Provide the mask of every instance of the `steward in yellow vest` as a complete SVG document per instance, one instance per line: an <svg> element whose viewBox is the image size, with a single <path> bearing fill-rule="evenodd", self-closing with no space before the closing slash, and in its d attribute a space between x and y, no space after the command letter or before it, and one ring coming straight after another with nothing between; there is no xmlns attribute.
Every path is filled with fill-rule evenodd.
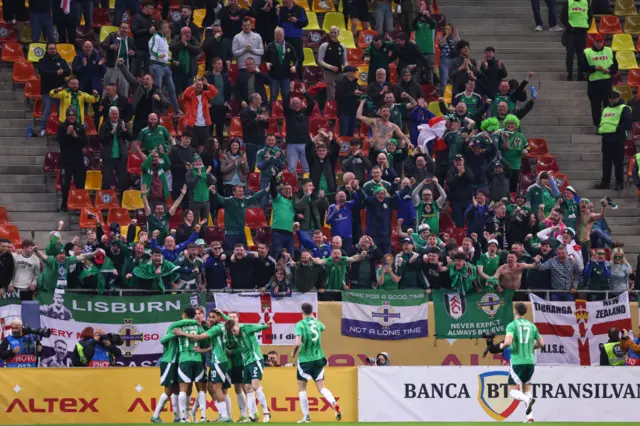
<svg viewBox="0 0 640 426"><path fill-rule="evenodd" d="M604 108L597 132L602 136L602 150L603 171L601 183L595 186L598 189L609 189L610 179L613 165L615 168L616 184L614 190L623 190L623 174L624 146L626 138L626 132L631 130L632 126L631 108L625 104L621 98L619 93L615 91L611 91L608 97L608 106Z"/></svg>
<svg viewBox="0 0 640 426"><path fill-rule="evenodd" d="M599 345L600 353L600 366L621 366L625 365L625 352L620 347L620 332L617 328L613 327L609 329L608 334L609 339L607 343L601 344Z"/></svg>
<svg viewBox="0 0 640 426"><path fill-rule="evenodd" d="M588 95L591 103L592 117L594 125L598 127L600 123L601 113L601 108L606 107L607 98L612 89L612 75L618 71L618 64L611 48L605 46L603 34L595 34L592 47L584 50L584 56L586 65L584 70L588 75Z"/></svg>
<svg viewBox="0 0 640 426"><path fill-rule="evenodd" d="M567 81L573 80L573 70L574 56L577 56L578 66L577 81L584 81L585 64L583 52L586 47L587 38L587 34L592 18L592 13L589 4L589 0L568 0L563 9L561 16L561 21L566 29L561 40L566 48L566 59Z"/></svg>

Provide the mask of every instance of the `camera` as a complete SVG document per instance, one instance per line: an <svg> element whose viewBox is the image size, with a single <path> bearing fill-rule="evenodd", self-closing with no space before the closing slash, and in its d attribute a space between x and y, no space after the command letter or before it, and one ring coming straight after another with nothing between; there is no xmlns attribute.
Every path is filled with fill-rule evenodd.
<svg viewBox="0 0 640 426"><path fill-rule="evenodd" d="M501 353L503 352L498 345L495 344L494 340L496 336L494 332L489 334L483 333L482 336L486 341L486 347L483 353L482 357L484 358L486 357L488 353L496 354Z"/></svg>
<svg viewBox="0 0 640 426"><path fill-rule="evenodd" d="M118 334L110 333L106 333L108 334L101 335L100 338L100 342L103 343L107 341L112 345L119 346L123 344L122 337Z"/></svg>
<svg viewBox="0 0 640 426"><path fill-rule="evenodd" d="M28 326L23 326L22 331L23 336L30 335L34 335L38 336L42 338L49 338L51 335L51 330L47 328L42 327L36 328L32 328Z"/></svg>

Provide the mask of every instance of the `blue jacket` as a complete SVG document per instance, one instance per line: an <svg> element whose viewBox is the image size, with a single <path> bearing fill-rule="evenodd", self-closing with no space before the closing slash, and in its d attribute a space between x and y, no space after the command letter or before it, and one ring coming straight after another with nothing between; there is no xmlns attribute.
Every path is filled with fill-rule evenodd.
<svg viewBox="0 0 640 426"><path fill-rule="evenodd" d="M330 205L326 215L326 223L331 226L331 236L339 236L342 238L349 238L353 236L353 212L356 208L359 201L358 200L356 193L354 193L354 198L350 201L346 202L345 206L336 213L336 204Z"/></svg>
<svg viewBox="0 0 640 426"><path fill-rule="evenodd" d="M198 236L194 231L187 240L180 244L176 245L175 250L170 250L164 247L159 247L165 260L174 263L179 256L187 247L191 243L195 242ZM151 241L151 249L158 248L157 240L154 237Z"/></svg>
<svg viewBox="0 0 640 426"><path fill-rule="evenodd" d="M467 235L471 235L471 233L476 233L479 237L483 234L485 227L485 222L488 217L489 213L489 207L487 203L483 206L474 207L473 204L469 204L465 211L465 216L467 223Z"/></svg>
<svg viewBox="0 0 640 426"><path fill-rule="evenodd" d="M294 3L293 7L289 9L284 6L281 6L278 18L278 25L283 28L286 38L302 38L303 34L303 28L308 25L308 19L304 9ZM298 19L296 23L289 22L288 17L295 17ZM302 62L301 58L298 59Z"/></svg>
<svg viewBox="0 0 640 426"><path fill-rule="evenodd" d="M219 289L226 288L227 284L227 275L226 273L225 262L220 259L213 256L209 256L205 262L203 266L205 273L206 280L207 284L207 289Z"/></svg>
<svg viewBox="0 0 640 426"><path fill-rule="evenodd" d="M631 365L636 366L640 365L640 354L634 352L630 347L627 354L626 365ZM636 344L640 344L640 337L639 337L634 340L635 345Z"/></svg>
<svg viewBox="0 0 640 426"><path fill-rule="evenodd" d="M417 143L418 136L420 132L417 128L419 125L426 124L435 116L428 108L424 108L419 106L415 106L409 114L409 126L411 143L415 146Z"/></svg>
<svg viewBox="0 0 640 426"><path fill-rule="evenodd" d="M416 216L416 212L414 204L410 194L407 194L400 199L397 206L398 211L397 218L404 220L403 229L413 228L415 229Z"/></svg>
<svg viewBox="0 0 640 426"><path fill-rule="evenodd" d="M94 89L100 93L102 92L102 82L106 69L105 64L99 65L99 63L102 58L95 49L88 58L82 50L74 59L72 63L72 73L79 78L79 90L83 91L90 94ZM87 62L86 66L83 64L83 60L86 56Z"/></svg>
<svg viewBox="0 0 640 426"><path fill-rule="evenodd" d="M402 198L409 193L410 188L405 188L390 197L385 197L383 201L379 202L374 196L367 196L360 188L357 195L363 200L363 203L366 208L366 234L372 237L384 238L390 241L391 233L391 227L392 213Z"/></svg>
<svg viewBox="0 0 640 426"><path fill-rule="evenodd" d="M310 239L302 232L298 229L297 233L300 243L303 247L310 251L313 258L326 258L330 256L331 252L331 244L323 243L320 247L316 246L314 242Z"/></svg>

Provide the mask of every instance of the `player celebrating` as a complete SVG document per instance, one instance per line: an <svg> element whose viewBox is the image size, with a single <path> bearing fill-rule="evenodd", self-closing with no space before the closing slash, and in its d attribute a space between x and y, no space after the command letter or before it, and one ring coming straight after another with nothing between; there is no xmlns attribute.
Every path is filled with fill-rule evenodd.
<svg viewBox="0 0 640 426"><path fill-rule="evenodd" d="M266 324L239 324L232 320L228 320L225 325L227 333L236 336L239 342L244 365L243 376L243 385L247 398L250 421L254 422L257 421L257 407L255 401L257 397L263 410L264 422L269 423L270 417L266 397L261 386L261 382L264 368L264 362L257 338L254 334L270 327Z"/></svg>
<svg viewBox="0 0 640 426"><path fill-rule="evenodd" d="M190 411L190 415L192 422L196 423L196 413L199 406L201 410L201 421L206 422L206 407L201 407L199 402L202 400L206 401L207 377L206 371L208 371L204 354L202 357L203 365L203 370L205 373L196 386L198 391L198 397L194 398L194 402ZM204 330L208 330L209 325L205 316L206 311L204 307L198 305L199 301L196 294L196 298L191 297L191 306L194 307L196 314L195 320ZM212 351L210 347L202 350L199 348L195 349L202 354ZM176 330L174 333L179 336L181 332L186 337L190 336L185 334L180 330ZM188 395L191 395L192 391L192 384L188 391Z"/></svg>
<svg viewBox="0 0 640 426"><path fill-rule="evenodd" d="M300 404L304 418L297 423L311 423L309 412L309 403L306 389L308 380L314 380L318 390L331 405L335 413L337 421L340 421L342 417L339 406L336 401L330 390L324 386L324 367L327 363L321 344L321 334L325 329L325 325L313 317L313 306L308 303L304 303L301 307L303 314L303 319L297 323L295 328L296 344L292 355L293 359L300 350L297 374Z"/></svg>
<svg viewBox="0 0 640 426"><path fill-rule="evenodd" d="M160 396L151 421L153 423L161 423L160 414L169 398L172 400L172 406L174 413L174 422L180 422L178 398L178 375L177 371L178 349L178 344L177 337L173 332L174 329L185 326L194 326L198 323L192 319L184 319L170 325L165 336L159 341L163 346L163 354L160 360L161 385L165 388L163 393Z"/></svg>
<svg viewBox="0 0 640 426"><path fill-rule="evenodd" d="M243 387L243 362L240 345L237 337L230 333L226 333L227 352L230 362L231 369L229 373L237 398L240 414L239 423L243 423L249 420L247 409L247 404ZM229 318L239 325L239 313L231 311L233 312L229 312ZM224 398L227 401L229 413L231 414L231 403L230 398L228 395Z"/></svg>
<svg viewBox="0 0 640 426"><path fill-rule="evenodd" d="M515 399L526 404L526 422L530 423L534 421L532 413L532 408L535 402L531 390L531 379L534 373L535 359L535 355L534 351L544 346L543 340L534 324L524 318L527 311L526 305L522 303L517 303L514 308L514 313L515 319L507 325L505 341L500 344L500 349L511 348L511 362L510 375L508 382L509 394ZM522 389L518 388L522 385Z"/></svg>

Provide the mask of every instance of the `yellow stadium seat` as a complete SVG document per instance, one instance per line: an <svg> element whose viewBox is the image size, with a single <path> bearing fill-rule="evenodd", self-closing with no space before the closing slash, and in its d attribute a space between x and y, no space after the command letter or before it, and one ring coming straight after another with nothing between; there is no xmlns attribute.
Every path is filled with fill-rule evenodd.
<svg viewBox="0 0 640 426"><path fill-rule="evenodd" d="M618 92L625 102L626 102L630 101L633 97L633 92L631 87L627 85L617 85L619 86L614 86L614 90Z"/></svg>
<svg viewBox="0 0 640 426"><path fill-rule="evenodd" d="M619 51L614 54L618 62L619 69L624 70L628 70L638 68L638 65L636 60L634 51Z"/></svg>
<svg viewBox="0 0 640 426"><path fill-rule="evenodd" d="M203 62L202 64L198 64L198 68L197 75L198 78L202 78L204 76L205 72L205 65Z"/></svg>
<svg viewBox="0 0 640 426"><path fill-rule="evenodd" d="M358 84L366 86L368 85L368 65L362 65L358 67L357 66L357 70Z"/></svg>
<svg viewBox="0 0 640 426"><path fill-rule="evenodd" d="M588 31L588 34L597 34L598 32L597 26L596 25L595 18L592 18L592 21L590 27Z"/></svg>
<svg viewBox="0 0 640 426"><path fill-rule="evenodd" d="M308 25L303 29L307 30L321 30L316 13L314 12L307 12Z"/></svg>
<svg viewBox="0 0 640 426"><path fill-rule="evenodd" d="M632 34L635 35L640 34L640 15L635 15L631 16L627 16L625 17L624 26L624 32L628 34Z"/></svg>
<svg viewBox="0 0 640 426"><path fill-rule="evenodd" d="M312 11L318 13L318 12L322 13L331 12L335 11L335 6L333 0L313 0L312 5Z"/></svg>
<svg viewBox="0 0 640 426"><path fill-rule="evenodd" d="M428 108L436 117L441 116L443 115L440 110L439 103L438 101L433 101L429 103L429 108Z"/></svg>
<svg viewBox="0 0 640 426"><path fill-rule="evenodd" d="M109 0L109 9L114 10L115 8L115 4L116 0Z"/></svg>
<svg viewBox="0 0 640 426"><path fill-rule="evenodd" d="M334 12L329 12L325 14L325 15L322 29L327 33L329 33L332 26L336 26L342 31L346 31L344 15L342 13Z"/></svg>
<svg viewBox="0 0 640 426"><path fill-rule="evenodd" d="M121 235L122 235L126 236L128 233L128 225L124 226L121 226L120 231ZM134 240L133 242L137 242L138 240L140 230L141 230L139 226L136 226L136 230Z"/></svg>
<svg viewBox="0 0 640 426"><path fill-rule="evenodd" d="M303 49L304 53L304 57L303 66L317 66L317 65L313 52L311 48L305 48Z"/></svg>
<svg viewBox="0 0 640 426"><path fill-rule="evenodd" d="M27 57L30 62L38 62L44 56L46 49L46 43L29 43L28 55Z"/></svg>
<svg viewBox="0 0 640 426"><path fill-rule="evenodd" d="M57 50L58 54L70 64L72 63L76 55L76 50L74 45L72 44L57 44Z"/></svg>
<svg viewBox="0 0 640 426"><path fill-rule="evenodd" d="M101 43L105 40L108 35L119 30L119 28L114 26L102 26L100 29L99 41Z"/></svg>
<svg viewBox="0 0 640 426"><path fill-rule="evenodd" d="M343 31L341 30L339 34L338 39L340 42L344 44L347 49L353 49L357 47L354 39L353 34L351 31Z"/></svg>
<svg viewBox="0 0 640 426"><path fill-rule="evenodd" d="M444 97L445 101L447 104L451 104L452 102L452 85L448 84L450 85L445 86Z"/></svg>
<svg viewBox="0 0 640 426"><path fill-rule="evenodd" d="M247 9L251 9L252 4L252 0L239 0L239 2L238 3L240 7Z"/></svg>
<svg viewBox="0 0 640 426"><path fill-rule="evenodd" d="M294 0L293 3L303 8L306 12L310 12L311 10L311 9L307 0Z"/></svg>
<svg viewBox="0 0 640 426"><path fill-rule="evenodd" d="M91 191L96 191L101 189L102 185L102 175L101 171L89 170L86 173L85 189Z"/></svg>
<svg viewBox="0 0 640 426"><path fill-rule="evenodd" d="M202 28L202 23L204 18L206 14L206 9L195 9L193 13L193 21L195 25L201 28Z"/></svg>
<svg viewBox="0 0 640 426"><path fill-rule="evenodd" d="M615 0L614 14L618 16L622 16L637 15L638 12L635 6L635 0Z"/></svg>
<svg viewBox="0 0 640 426"><path fill-rule="evenodd" d="M132 210L143 209L144 205L141 196L141 190L127 190L123 192L121 206L128 210Z"/></svg>
<svg viewBox="0 0 640 426"><path fill-rule="evenodd" d="M625 50L627 51L631 51L635 50L635 48L632 36L628 34L614 34L612 43L611 47L613 51L621 51Z"/></svg>

